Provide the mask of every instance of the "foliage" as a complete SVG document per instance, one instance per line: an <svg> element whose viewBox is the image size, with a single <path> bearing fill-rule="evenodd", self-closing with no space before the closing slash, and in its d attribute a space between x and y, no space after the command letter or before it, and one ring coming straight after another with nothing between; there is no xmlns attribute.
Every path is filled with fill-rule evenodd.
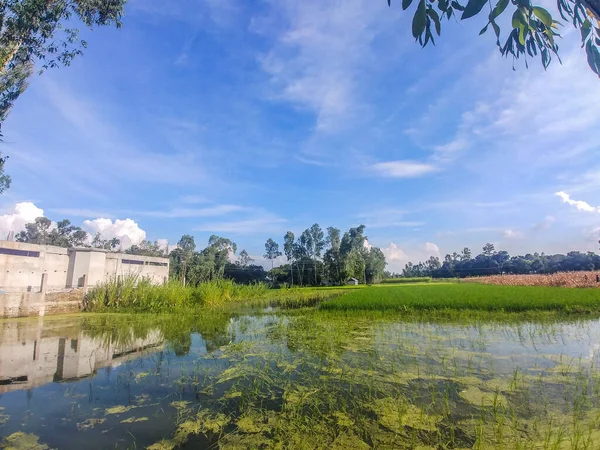
<svg viewBox="0 0 600 450"><path fill-rule="evenodd" d="M288 231L284 237L284 252L290 264L272 270L271 274L274 281L278 284L314 285L327 284L344 284L348 279L353 277L364 283L375 283L380 281L383 276L386 263L384 254L379 248L367 246L364 234L365 226L361 225L355 228L351 228L340 238L341 233L339 229L334 227L327 228L327 238L318 223L303 231L297 241L293 232Z"/></svg>
<svg viewBox="0 0 600 450"><path fill-rule="evenodd" d="M0 151L0 194L1 194L9 188L10 188L11 182L11 177L5 174L4 171L4 167L6 162L9 157L8 156L4 157L2 157L2 153ZM0 82L1 84L1 79Z"/></svg>
<svg viewBox="0 0 600 450"><path fill-rule="evenodd" d="M250 284L258 282L265 282L267 277L267 273L264 268L260 265L251 264L243 266L239 264L235 264L227 263L224 270L224 278L233 280L235 283L244 284Z"/></svg>
<svg viewBox="0 0 600 450"><path fill-rule="evenodd" d="M279 249L279 244L275 242L272 238L269 238L265 244L265 251L264 258L268 259L271 261L272 265L272 270L273 268L273 263L274 259L275 259L282 255L282 253Z"/></svg>
<svg viewBox="0 0 600 450"><path fill-rule="evenodd" d="M424 283L422 282L428 283L432 281L432 277L397 277L395 278L384 278L380 283L387 284L394 284L415 283Z"/></svg>
<svg viewBox="0 0 600 450"><path fill-rule="evenodd" d="M167 250L161 246L159 244L157 241L152 242L147 240L143 240L138 244L132 245L131 247L125 250L125 253L133 255L147 256L154 257L165 257Z"/></svg>
<svg viewBox="0 0 600 450"><path fill-rule="evenodd" d="M68 26L75 23L82 23L88 27L111 25L121 26L121 20L125 0L63 0L59 1L37 0L5 0L0 3L0 89L0 121L4 120L13 103L26 88L28 78L32 72L34 64L40 60L44 69L70 65L73 59L81 54L87 43L78 37L78 29Z"/></svg>
<svg viewBox="0 0 600 450"><path fill-rule="evenodd" d="M552 287L508 286L496 286L476 284L432 284L427 285L378 286L370 288L349 290L342 297L323 303L320 308L327 310L366 310L399 311L422 310L432 311L439 310L475 310L517 312L540 310L570 312L600 312L600 299L595 289L568 289Z"/></svg>
<svg viewBox="0 0 600 450"><path fill-rule="evenodd" d="M290 307L312 306L318 301L331 298L342 293L335 290L295 289L282 289L274 290L264 283L258 283L243 285L224 279L200 283L195 286L190 285L184 286L180 281L171 281L162 285L155 285L149 279L132 275L111 279L90 289L84 300L85 311L98 312L112 311L123 312L180 312L202 308L217 308L236 305L266 305Z"/></svg>
<svg viewBox="0 0 600 450"><path fill-rule="evenodd" d="M530 0L499 0L495 3L489 3L488 22L479 34L483 34L491 27L495 35L497 47L503 56L511 55L514 60L523 57L527 66L527 57L533 58L540 57L544 68L548 67L554 55L560 59L556 38L560 36L557 31L560 24L547 10L540 6L533 5ZM441 36L442 22L460 16L461 21L481 14L488 1L484 0L417 0L417 4L412 22L412 35L424 47L430 42L435 44L434 35ZM581 32L582 47L585 47L588 63L593 72L600 76L600 3L596 0L557 0L558 11L563 21L570 23ZM501 39L501 30L499 22L507 22L510 14L510 30L505 38ZM402 9L405 10L411 6L414 0L401 0ZM389 7L393 0L387 0Z"/></svg>
<svg viewBox="0 0 600 450"><path fill-rule="evenodd" d="M207 247L201 251L195 252L196 245L193 237L189 235L184 235L180 240L176 249L170 253L171 267L171 277L179 280L186 284L197 285L204 282L222 280L225 274L225 269L230 262L229 259L237 250L237 245L229 239L213 235L209 239ZM245 259L247 264L250 260ZM246 253L246 258L250 257Z"/></svg>
<svg viewBox="0 0 600 450"><path fill-rule="evenodd" d="M92 247L95 248L103 249L111 251L115 251L120 247L121 243L119 239L115 237L109 240L103 238L100 232L97 232L92 241Z"/></svg>
<svg viewBox="0 0 600 450"><path fill-rule="evenodd" d="M55 227L53 227L52 221L45 217L37 217L34 222L25 225L25 229L16 235L16 241L42 245L51 245L63 247L72 247L85 246L87 239L87 233L79 227L72 226L67 219L57 222Z"/></svg>
<svg viewBox="0 0 600 450"><path fill-rule="evenodd" d="M470 249L465 248L460 256L457 252L446 255L442 264L437 257L431 257L428 261L415 264L408 262L403 271L403 276L410 277L430 276L436 278L447 278L481 276L503 274L547 274L559 272L582 271L600 270L600 256L592 252L585 253L574 251L570 252L565 255L560 254L550 255L537 253L511 257L505 250L496 252L492 244L486 244L482 253L472 258Z"/></svg>
<svg viewBox="0 0 600 450"><path fill-rule="evenodd" d="M237 265L243 268L248 267L249 263L254 262L254 259L249 256L248 252L244 249L240 252L237 262L236 260L236 265Z"/></svg>

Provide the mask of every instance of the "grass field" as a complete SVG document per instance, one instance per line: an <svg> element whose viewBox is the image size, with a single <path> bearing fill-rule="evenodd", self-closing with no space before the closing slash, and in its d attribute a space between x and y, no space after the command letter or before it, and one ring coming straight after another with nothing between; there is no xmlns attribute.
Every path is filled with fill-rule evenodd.
<svg viewBox="0 0 600 450"><path fill-rule="evenodd" d="M592 289L569 289L550 287L510 286L468 284L422 284L420 285L383 286L352 290L337 298L323 303L320 307L325 310L338 310L342 311L361 310L400 311L413 310L474 310L516 312L529 311L600 312L600 290Z"/></svg>

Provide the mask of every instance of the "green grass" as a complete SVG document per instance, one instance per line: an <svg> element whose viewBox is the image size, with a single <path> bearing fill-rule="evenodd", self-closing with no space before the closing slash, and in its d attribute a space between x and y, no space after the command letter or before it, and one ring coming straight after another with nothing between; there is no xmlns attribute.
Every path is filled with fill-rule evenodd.
<svg viewBox="0 0 600 450"><path fill-rule="evenodd" d="M587 312L600 312L600 289L571 289L548 287L508 286L464 284L436 284L424 285L382 286L351 291L338 298L326 302L321 305L321 309L342 311L361 310L400 311L419 310L423 311L456 310L472 310L513 312L536 311Z"/></svg>
<svg viewBox="0 0 600 450"><path fill-rule="evenodd" d="M194 286L184 286L175 280L163 285L154 285L148 279L131 276L112 279L100 285L91 288L85 298L84 304L86 312L146 312L150 313L177 312L202 308L234 308L238 306L252 306L256 307L279 306L291 308L313 306L323 300L332 298L341 293L339 289L300 288L280 289L270 289L268 285L260 283L249 285L237 284L230 280L222 280L204 283Z"/></svg>
<svg viewBox="0 0 600 450"><path fill-rule="evenodd" d="M398 277L396 278L388 278L381 281L382 284L394 284L415 283L424 283L422 282L428 283L432 281L432 277Z"/></svg>

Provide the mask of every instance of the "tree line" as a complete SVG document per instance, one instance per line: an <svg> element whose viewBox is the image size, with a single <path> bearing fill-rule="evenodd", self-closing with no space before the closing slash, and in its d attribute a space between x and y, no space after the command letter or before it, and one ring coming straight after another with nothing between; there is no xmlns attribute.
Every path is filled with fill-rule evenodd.
<svg viewBox="0 0 600 450"><path fill-rule="evenodd" d="M483 248L481 253L474 257L470 249L466 247L459 253L447 254L442 262L439 257L431 256L428 260L414 264L410 262L406 264L401 276L408 277L460 278L476 276L506 274L545 274L570 271L585 271L600 270L600 255L593 252L584 253L577 251L570 252L565 255L561 254L548 255L542 252L511 257L507 251L496 251L493 244L487 243ZM387 273L388 277L394 274Z"/></svg>
<svg viewBox="0 0 600 450"><path fill-rule="evenodd" d="M170 252L171 277L192 285L226 278L245 284L254 282L269 281L278 286L311 286L325 284L343 284L350 278L355 278L361 282L374 283L379 282L383 277L386 263L384 254L379 248L366 245L368 239L364 235L365 225L351 228L342 235L340 229L332 227L327 228L327 235L317 223L303 231L297 239L293 232L288 231L283 238L282 252L278 243L270 237L266 242L264 258L271 261L271 270L267 272L261 265L253 264L254 260L249 255L245 249L234 259L238 245L230 239L214 235L209 238L207 247L197 252L194 237L186 234L179 241L176 248ZM274 261L282 255L286 255L287 263L274 268Z"/></svg>
<svg viewBox="0 0 600 450"><path fill-rule="evenodd" d="M168 256L167 249L159 245L157 241L153 242L145 240L126 249L122 250L120 239L114 237L110 239L104 238L99 231L90 240L90 235L78 226L73 226L69 220L65 219L57 222L55 226L50 219L42 216L35 219L34 222L27 223L24 230L16 234L15 239L19 242L43 245L49 245L69 248L78 247L84 247L101 249L113 252L122 251L128 254L146 256L164 257Z"/></svg>
<svg viewBox="0 0 600 450"><path fill-rule="evenodd" d="M342 235L340 228L328 227L325 233L317 223L303 231L298 238L289 230L283 238L283 253L287 259L287 263L271 270L272 281L277 284L298 285L344 284L349 278L354 278L363 283L378 283L383 277L386 264L385 256L379 248L368 245L367 238L364 234L365 226L361 225L355 228L351 228ZM271 237L265 244L265 258L272 260L282 255L278 245Z"/></svg>
<svg viewBox="0 0 600 450"><path fill-rule="evenodd" d="M278 285L303 286L330 284L342 284L352 277L363 283L378 283L383 277L386 264L385 256L381 250L368 244L364 224L342 233L339 228L329 227L325 231L316 223L296 237L292 231L288 231L283 238L283 253L278 243L270 237L265 244L265 258L271 261L271 269L268 273L261 265L257 265L244 248L234 260L238 245L229 238L211 235L205 248L197 250L194 237L187 234L182 236L175 249L171 251L155 242L145 240L124 250L127 254L170 258L171 277L191 285L228 278L240 283L248 283L269 280ZM92 239L82 228L73 225L66 219L55 223L45 217L40 217L25 225L25 229L15 236L19 242L66 247L89 247L121 252L121 243L118 238L106 239L98 232ZM274 261L284 254L288 263L274 268Z"/></svg>

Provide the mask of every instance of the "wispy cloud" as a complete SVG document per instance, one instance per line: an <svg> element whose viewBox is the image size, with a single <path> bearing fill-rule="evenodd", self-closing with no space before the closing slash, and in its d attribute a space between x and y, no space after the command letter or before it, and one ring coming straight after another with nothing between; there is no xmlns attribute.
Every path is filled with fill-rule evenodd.
<svg viewBox="0 0 600 450"><path fill-rule="evenodd" d="M269 3L273 11L270 18L255 18L253 28L256 32L273 36L275 40L270 50L260 58L262 68L270 77L274 98L292 103L315 113L317 131L328 132L351 126L349 120L362 109L361 87L366 64L373 56L372 44L376 36L395 24L393 10L384 10L384 4L377 7L371 2L362 0L310 2L299 2L292 0L273 0Z"/></svg>
<svg viewBox="0 0 600 450"><path fill-rule="evenodd" d="M554 194L561 198L563 202L575 207L577 210L585 212L600 213L600 207L595 207L591 205L584 201L571 199L569 194L565 192L561 191Z"/></svg>
<svg viewBox="0 0 600 450"><path fill-rule="evenodd" d="M95 218L100 217L112 218L115 216L113 214L98 210L81 208L54 208L50 210L56 214L60 214L66 216L76 217L91 218L91 217Z"/></svg>
<svg viewBox="0 0 600 450"><path fill-rule="evenodd" d="M394 178L414 178L419 177L433 173L439 170L435 165L413 161L389 161L374 164L370 166L370 170L380 176Z"/></svg>
<svg viewBox="0 0 600 450"><path fill-rule="evenodd" d="M285 219L268 213L267 215L239 220L226 221L206 223L200 225L194 228L195 231L200 231L218 233L225 233L246 235L260 234L278 232L283 232L284 228L283 224L287 222Z"/></svg>
<svg viewBox="0 0 600 450"><path fill-rule="evenodd" d="M227 215L232 213L253 211L253 208L238 205L224 204L202 208L179 208L163 211L142 211L136 212L136 215L163 218L186 218L213 217Z"/></svg>

